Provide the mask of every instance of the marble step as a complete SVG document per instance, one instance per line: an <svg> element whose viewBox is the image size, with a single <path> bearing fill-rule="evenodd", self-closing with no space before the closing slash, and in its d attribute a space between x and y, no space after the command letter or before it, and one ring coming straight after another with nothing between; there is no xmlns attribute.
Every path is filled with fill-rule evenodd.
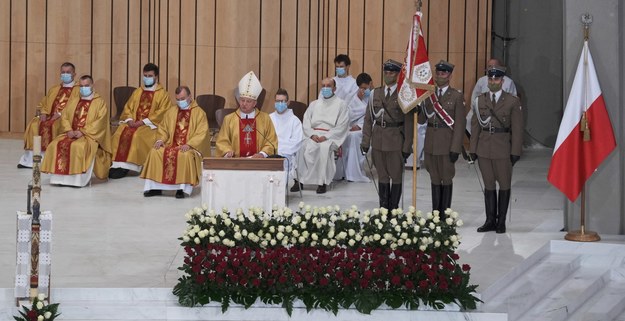
<svg viewBox="0 0 625 321"><path fill-rule="evenodd" d="M587 301L567 319L567 321L604 320L608 321L625 319L625 287L624 269L614 269L610 271L611 277L603 288Z"/></svg>
<svg viewBox="0 0 625 321"><path fill-rule="evenodd" d="M588 300L609 283L611 278L611 271L605 268L593 268L581 267L565 279L552 291L539 301L536 305L532 307L517 320L522 321L564 321L573 313L577 310Z"/></svg>
<svg viewBox="0 0 625 321"><path fill-rule="evenodd" d="M482 311L487 312L508 313L509 320L516 320L526 312L579 268L580 264L580 256L575 254L557 253L550 253L543 256L534 264L515 278L506 280L509 283L499 291L485 298L485 302L481 308Z"/></svg>
<svg viewBox="0 0 625 321"><path fill-rule="evenodd" d="M505 313L462 312L456 310L447 311L417 311L381 309L375 311L370 315L363 315L354 309L340 310L338 316L322 310L314 310L308 313L301 303L296 302L292 317L288 316L283 308L263 305L262 303L256 304L249 309L245 309L241 306L231 305L226 313L222 313L220 304L212 303L203 307L189 308L179 306L176 297L171 293L171 289L164 288L154 289L123 288L113 289L100 288L88 289L54 289L51 294L53 302L61 303L62 320L80 321L85 320L105 320L109 321L134 320L146 320L150 321L175 320L179 321L188 320L256 321L293 320L309 321L326 319L351 321L362 320L383 320L406 321L410 320L459 321L471 320L478 321L503 321L508 319ZM0 320L9 320L17 313L10 289L0 289Z"/></svg>

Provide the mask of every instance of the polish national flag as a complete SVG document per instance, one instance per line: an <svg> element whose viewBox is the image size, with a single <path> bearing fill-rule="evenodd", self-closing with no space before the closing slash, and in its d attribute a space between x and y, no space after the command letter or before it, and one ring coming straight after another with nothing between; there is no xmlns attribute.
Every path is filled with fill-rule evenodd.
<svg viewBox="0 0 625 321"><path fill-rule="evenodd" d="M561 191L572 203L577 199L586 181L605 159L615 148L616 144L612 126L607 111L591 55L586 40L583 49L558 134L548 174L548 181Z"/></svg>

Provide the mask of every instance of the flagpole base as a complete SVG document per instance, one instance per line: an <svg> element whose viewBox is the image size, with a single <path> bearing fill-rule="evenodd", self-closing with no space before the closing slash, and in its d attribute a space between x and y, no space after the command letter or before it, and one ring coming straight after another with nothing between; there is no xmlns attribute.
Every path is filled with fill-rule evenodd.
<svg viewBox="0 0 625 321"><path fill-rule="evenodd" d="M600 241L601 239L597 232L591 231L587 231L575 230L577 231L568 232L565 236L565 240L571 241L584 242L593 242Z"/></svg>

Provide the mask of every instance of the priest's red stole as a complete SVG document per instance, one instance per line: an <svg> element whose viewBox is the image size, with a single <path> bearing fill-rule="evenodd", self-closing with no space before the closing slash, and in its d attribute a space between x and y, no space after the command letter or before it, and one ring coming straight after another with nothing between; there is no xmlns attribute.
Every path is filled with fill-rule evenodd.
<svg viewBox="0 0 625 321"><path fill-rule="evenodd" d="M71 158L71 144L76 140L66 136L58 142L55 165L55 174L67 175L69 174L69 170ZM86 121L91 100L80 100L75 110L72 125L72 130L76 131L82 128L86 125Z"/></svg>
<svg viewBox="0 0 625 321"><path fill-rule="evenodd" d="M137 128L131 128L126 126L121 134L117 152L114 161L121 162L126 162L132 143L133 138ZM154 95L154 91L146 91L144 90L140 97L139 107L135 113L135 117L134 120L141 120L145 119L149 115L151 108Z"/></svg>
<svg viewBox="0 0 625 321"><path fill-rule="evenodd" d="M39 134L42 138L41 139L41 145L42 151L46 151L47 147L54 137L52 137L52 128L56 120L52 120L50 119L54 114L59 113L64 109L67 102L71 94L73 87L61 87L58 92L53 102L49 117L45 122L41 121L39 125Z"/></svg>
<svg viewBox="0 0 625 321"><path fill-rule="evenodd" d="M164 184L176 184L177 164L179 149L179 147L186 144L189 127L189 122L191 114L191 110L179 110L178 111L175 130L172 140L172 144L164 148L163 163L163 170L162 179Z"/></svg>
<svg viewBox="0 0 625 321"><path fill-rule="evenodd" d="M240 132L239 135L240 157L246 157L251 156L257 153L257 148L256 123L255 118L251 119L240 119L239 124L239 128Z"/></svg>

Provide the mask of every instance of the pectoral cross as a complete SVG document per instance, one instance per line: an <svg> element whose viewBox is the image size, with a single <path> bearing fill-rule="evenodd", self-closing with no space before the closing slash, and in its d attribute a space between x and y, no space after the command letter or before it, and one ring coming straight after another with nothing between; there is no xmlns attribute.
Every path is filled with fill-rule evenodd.
<svg viewBox="0 0 625 321"><path fill-rule="evenodd" d="M252 126L248 124L244 127L243 132L245 132L244 144L249 145L252 143L251 131L252 133L254 130L253 126Z"/></svg>

